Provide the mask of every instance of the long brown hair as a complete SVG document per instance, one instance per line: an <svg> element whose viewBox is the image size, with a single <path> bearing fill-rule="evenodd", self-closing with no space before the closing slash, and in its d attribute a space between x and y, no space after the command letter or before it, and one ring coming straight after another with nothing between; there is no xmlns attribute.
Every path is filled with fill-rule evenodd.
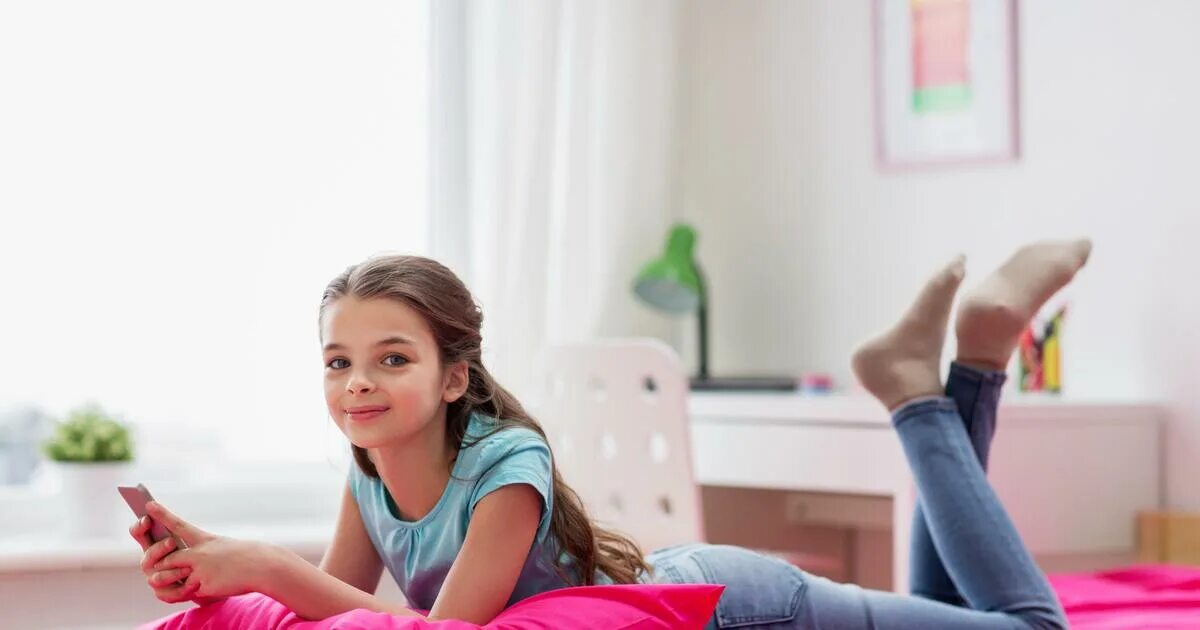
<svg viewBox="0 0 1200 630"><path fill-rule="evenodd" d="M465 360L469 373L469 385L463 396L448 405L446 416L446 439L450 444L462 445L473 412L496 419L497 431L512 427L524 427L546 439L543 429L513 395L496 382L483 364L481 357L481 336L482 312L467 288L453 272L434 260L416 256L390 255L375 257L349 268L329 283L321 300L320 315L332 301L348 295L361 299L383 298L399 301L418 311L433 331L443 366ZM591 521L579 496L562 479L556 467L552 464L553 495L550 531L561 550L573 560L576 576L568 576L556 557L552 559L559 574L568 584L593 585L597 570L619 584L636 582L640 573L650 573L637 544L627 536L602 528ZM354 458L362 471L372 477L380 477L365 449L352 445Z"/></svg>

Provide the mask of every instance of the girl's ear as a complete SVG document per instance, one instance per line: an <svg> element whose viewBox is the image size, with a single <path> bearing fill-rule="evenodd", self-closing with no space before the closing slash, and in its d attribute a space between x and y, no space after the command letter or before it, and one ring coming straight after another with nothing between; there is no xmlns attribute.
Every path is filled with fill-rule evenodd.
<svg viewBox="0 0 1200 630"><path fill-rule="evenodd" d="M443 401L447 403L453 403L464 395L469 385L469 367L466 361L460 361L448 366L444 381Z"/></svg>

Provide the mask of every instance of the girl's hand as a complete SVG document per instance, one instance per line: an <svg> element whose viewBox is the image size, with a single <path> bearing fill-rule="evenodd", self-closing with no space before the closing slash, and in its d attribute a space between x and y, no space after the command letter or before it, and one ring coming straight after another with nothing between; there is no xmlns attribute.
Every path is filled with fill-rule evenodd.
<svg viewBox="0 0 1200 630"><path fill-rule="evenodd" d="M266 544L213 535L190 524L155 502L148 502L147 512L187 544L188 548L165 553L150 565L153 570L163 575L160 580L183 577L186 584L182 587L188 594L203 598L217 598L261 591L269 570L267 566L275 556L273 548ZM173 572L188 570L186 576Z"/></svg>
<svg viewBox="0 0 1200 630"><path fill-rule="evenodd" d="M140 567L147 578L147 583L152 589L159 600L171 604L191 600L193 594L182 580L190 574L191 568L173 569L159 572L153 566L177 548L174 538L168 537L155 543L149 539L150 517L143 517L129 529L130 534L139 544L144 552Z"/></svg>

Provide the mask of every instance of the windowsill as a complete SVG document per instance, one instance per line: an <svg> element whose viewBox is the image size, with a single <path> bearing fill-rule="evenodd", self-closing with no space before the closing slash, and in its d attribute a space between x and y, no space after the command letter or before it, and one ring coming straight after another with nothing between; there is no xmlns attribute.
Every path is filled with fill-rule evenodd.
<svg viewBox="0 0 1200 630"><path fill-rule="evenodd" d="M109 537L80 540L26 534L6 537L0 543L0 573L51 571L81 571L112 568L137 568L143 554L131 537ZM277 522L259 525L236 523L223 526L219 523L207 526L212 531L236 538L256 540L278 545L305 556L318 556L324 552L334 531L334 521L327 519L310 519Z"/></svg>
<svg viewBox="0 0 1200 630"><path fill-rule="evenodd" d="M346 473L328 464L262 464L242 463L217 466L203 479L173 478L137 473L136 479L145 481L157 499L178 515L201 528L217 534L280 545L307 557L321 554L332 537ZM98 535L84 539L69 537L63 527L68 512L60 493L57 479L47 474L26 487L0 487L0 513L6 516L0 524L0 574L33 571L75 571L138 566L142 552L118 522L108 526L97 525ZM130 526L135 519L113 488L112 499L122 519L127 513Z"/></svg>

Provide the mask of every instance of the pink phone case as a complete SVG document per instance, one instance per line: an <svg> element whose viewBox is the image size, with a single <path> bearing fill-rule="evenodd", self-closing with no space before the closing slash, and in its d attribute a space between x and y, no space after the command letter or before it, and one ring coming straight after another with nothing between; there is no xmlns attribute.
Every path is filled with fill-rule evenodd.
<svg viewBox="0 0 1200 630"><path fill-rule="evenodd" d="M137 517L141 518L148 515L145 507L147 502L154 500L152 495L141 483L135 487L127 486L118 486L118 491ZM151 526L149 534L152 543L174 535L166 527L151 517ZM176 541L180 548L186 547L176 536Z"/></svg>

